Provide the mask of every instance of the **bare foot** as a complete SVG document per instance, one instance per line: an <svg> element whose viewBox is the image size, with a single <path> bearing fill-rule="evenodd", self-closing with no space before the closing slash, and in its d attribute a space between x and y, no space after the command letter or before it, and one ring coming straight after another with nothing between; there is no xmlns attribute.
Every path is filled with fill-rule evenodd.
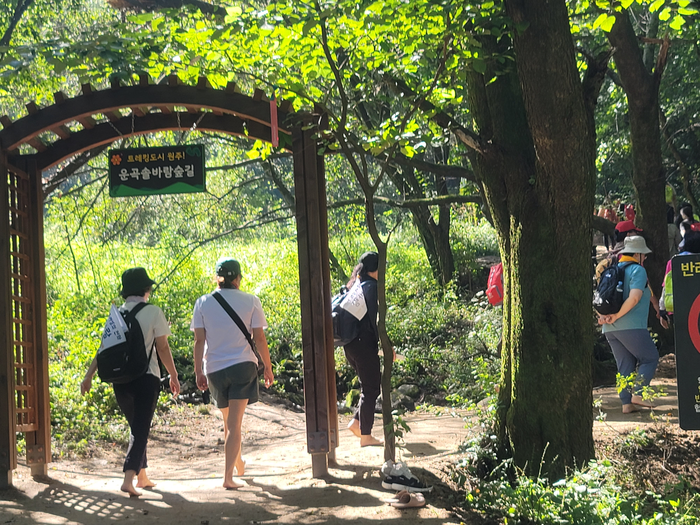
<svg viewBox="0 0 700 525"><path fill-rule="evenodd" d="M223 483L223 487L227 490L235 490L245 486L243 483L239 483L233 480L229 480L231 481L226 481Z"/></svg>
<svg viewBox="0 0 700 525"><path fill-rule="evenodd" d="M135 498L139 497L143 494L141 492L137 491L133 484L129 483L125 483L121 486L120 490L130 495L128 497Z"/></svg>
<svg viewBox="0 0 700 525"><path fill-rule="evenodd" d="M138 479L137 484L136 482L136 487L141 488L151 488L156 486L156 483L151 481L151 480L147 478L144 480Z"/></svg>
<svg viewBox="0 0 700 525"><path fill-rule="evenodd" d="M648 401L643 399L642 397L637 395L633 395L632 398L632 404L643 407L650 408L655 408L655 405Z"/></svg>
<svg viewBox="0 0 700 525"><path fill-rule="evenodd" d="M640 411L639 410L634 404L626 404L622 405L622 413L625 414L636 412Z"/></svg>
<svg viewBox="0 0 700 525"><path fill-rule="evenodd" d="M239 462L235 467L236 474L240 477L245 475L246 461L246 460L241 457Z"/></svg>
<svg viewBox="0 0 700 525"><path fill-rule="evenodd" d="M379 446L383 445L383 441L378 439L371 435L362 435L360 438L360 447L375 446Z"/></svg>
<svg viewBox="0 0 700 525"><path fill-rule="evenodd" d="M361 433L359 420L353 418L350 423L349 423L347 428L357 437L361 437Z"/></svg>

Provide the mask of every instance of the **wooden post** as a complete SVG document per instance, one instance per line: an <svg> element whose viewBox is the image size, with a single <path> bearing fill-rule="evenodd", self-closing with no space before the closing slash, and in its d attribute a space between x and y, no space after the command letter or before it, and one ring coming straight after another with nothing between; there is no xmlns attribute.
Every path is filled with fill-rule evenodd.
<svg viewBox="0 0 700 525"><path fill-rule="evenodd" d="M8 169L4 152L0 150L0 488L4 488L12 485L12 473L16 466L16 445L14 399L14 363L12 345L12 308L11 295L10 244Z"/></svg>
<svg viewBox="0 0 700 525"><path fill-rule="evenodd" d="M327 202L324 157L320 154L317 158L317 182L318 186L319 214L318 219L320 230L321 251L323 255L322 270L323 270L325 327L326 338L325 342L326 352L326 374L329 405L329 426L330 448L328 458L330 463L335 464L335 452L339 444L339 435L336 378L335 371L335 349L333 339L331 311L331 285L329 255L329 249L327 207Z"/></svg>
<svg viewBox="0 0 700 525"><path fill-rule="evenodd" d="M35 374L34 382L37 431L26 433L27 462L34 477L42 477L48 474L48 464L51 460L50 411L48 347L45 258L43 227L43 193L41 181L41 173L34 162L30 161L25 170L30 178L30 208L29 212L30 228L30 241L32 257L30 271L33 285L32 290L34 342L34 365Z"/></svg>
<svg viewBox="0 0 700 525"><path fill-rule="evenodd" d="M330 316L330 295L325 186L323 179L323 162L319 160L315 131L311 125L313 117L309 116L302 130L301 124L293 129L293 147L300 286L304 375L307 439L307 450L312 456L312 475L317 478L328 474L327 463L331 440L331 429L337 434L337 422L334 429L330 422L330 404L335 408L335 398L329 400L328 351ZM334 373L331 380L334 383Z"/></svg>

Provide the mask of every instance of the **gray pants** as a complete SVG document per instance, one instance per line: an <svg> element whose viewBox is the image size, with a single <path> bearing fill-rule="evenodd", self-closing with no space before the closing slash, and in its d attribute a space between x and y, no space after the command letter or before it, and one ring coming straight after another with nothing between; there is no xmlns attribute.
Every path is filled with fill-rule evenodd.
<svg viewBox="0 0 700 525"><path fill-rule="evenodd" d="M605 334L614 354L619 374L626 377L630 375L637 370L638 380L635 393L626 388L620 392L619 396L623 404L630 404L633 393L638 394L644 386L648 386L655 374L659 359L658 351L647 329L633 329L609 332Z"/></svg>

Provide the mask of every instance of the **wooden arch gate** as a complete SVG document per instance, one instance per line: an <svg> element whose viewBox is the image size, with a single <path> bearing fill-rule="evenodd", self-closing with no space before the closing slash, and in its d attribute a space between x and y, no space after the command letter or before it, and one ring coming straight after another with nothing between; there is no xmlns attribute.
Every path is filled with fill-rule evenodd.
<svg viewBox="0 0 700 525"><path fill-rule="evenodd" d="M148 76L142 75L135 86L123 86L116 80L108 90L95 90L85 83L79 96L70 99L60 92L54 95L55 104L40 109L34 102L27 104L28 115L13 122L6 116L0 118L3 128L0 132L0 487L12 485L12 472L17 467L16 434L23 431L26 439L26 460L34 476L46 475L51 461L46 289L43 226L42 172L75 155L129 136L167 130L201 129L271 142L270 103L259 89L250 97L239 92L234 83L223 89L213 89L204 77L194 86L180 84L176 76L169 77L165 83L151 84ZM328 459L333 460L338 437L332 328L330 316L330 276L324 162L315 135L323 116L290 111L288 102L278 105L280 146L293 153L299 265L307 439L307 450L312 456L313 476L318 477L327 474Z"/></svg>

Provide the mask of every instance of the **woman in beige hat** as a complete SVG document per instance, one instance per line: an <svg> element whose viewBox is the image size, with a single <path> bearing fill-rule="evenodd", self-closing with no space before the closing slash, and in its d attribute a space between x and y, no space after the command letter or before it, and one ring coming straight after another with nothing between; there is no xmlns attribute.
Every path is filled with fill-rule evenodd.
<svg viewBox="0 0 700 525"><path fill-rule="evenodd" d="M623 414L638 411L638 407L652 407L651 403L643 399L640 394L643 387L648 386L655 373L659 358L658 351L647 329L647 321L651 296L646 271L643 266L647 254L651 252L642 236L631 236L624 239L624 247L618 264L624 265L624 277L623 304L617 313L599 316L599 324L603 325L603 332L611 347L616 361L619 374L624 377L628 377L637 371L637 378L633 389L623 389L620 393Z"/></svg>

